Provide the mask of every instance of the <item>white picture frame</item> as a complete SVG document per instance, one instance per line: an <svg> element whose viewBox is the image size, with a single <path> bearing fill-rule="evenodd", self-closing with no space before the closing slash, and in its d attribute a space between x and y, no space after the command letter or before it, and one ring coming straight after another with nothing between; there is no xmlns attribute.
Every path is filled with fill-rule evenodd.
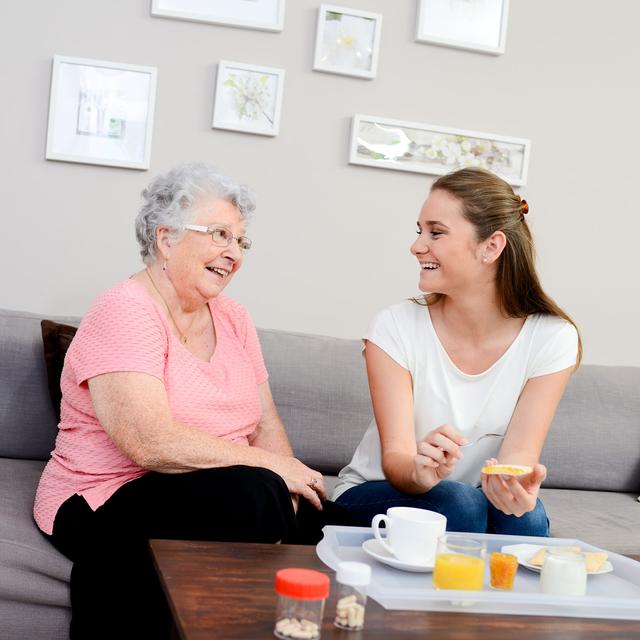
<svg viewBox="0 0 640 640"><path fill-rule="evenodd" d="M352 121L349 157L349 164L360 165L436 175L442 175L466 166L478 166L492 171L514 186L522 186L526 184L531 144L530 140L526 139L407 121L356 114Z"/></svg>
<svg viewBox="0 0 640 640"><path fill-rule="evenodd" d="M377 71L383 14L369 12L332 5L322 4L318 12L313 70L369 79L375 78Z"/></svg>
<svg viewBox="0 0 640 640"><path fill-rule="evenodd" d="M502 55L505 51L509 6L509 0L418 0L416 35L416 41L496 55Z"/></svg>
<svg viewBox="0 0 640 640"><path fill-rule="evenodd" d="M276 32L282 31L284 27L285 7L285 0L151 0L151 12L152 16L243 28Z"/></svg>
<svg viewBox="0 0 640 640"><path fill-rule="evenodd" d="M53 60L47 136L45 158L53 160L145 170L149 168L152 138L157 77L157 68L151 67L56 55Z"/></svg>
<svg viewBox="0 0 640 640"><path fill-rule="evenodd" d="M279 131L285 73L282 69L222 60L218 63L212 127L269 136L277 136Z"/></svg>

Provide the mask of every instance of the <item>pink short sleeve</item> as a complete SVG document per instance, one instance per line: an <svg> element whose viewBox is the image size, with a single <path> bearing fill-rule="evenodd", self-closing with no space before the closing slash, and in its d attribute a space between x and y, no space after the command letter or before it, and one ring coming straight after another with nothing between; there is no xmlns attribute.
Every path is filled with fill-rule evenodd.
<svg viewBox="0 0 640 640"><path fill-rule="evenodd" d="M106 292L97 301L82 321L68 354L78 385L97 375L116 372L132 372L145 373L163 380L167 347L167 338L166 331L151 301L136 295L136 290L130 287L121 287Z"/></svg>

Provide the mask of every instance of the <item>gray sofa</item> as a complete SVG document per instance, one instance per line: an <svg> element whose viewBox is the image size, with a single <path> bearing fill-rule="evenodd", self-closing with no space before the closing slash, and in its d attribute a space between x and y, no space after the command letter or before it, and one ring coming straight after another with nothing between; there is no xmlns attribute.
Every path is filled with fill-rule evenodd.
<svg viewBox="0 0 640 640"><path fill-rule="evenodd" d="M70 613L68 586L70 563L40 536L31 516L36 484L56 438L56 421L48 392L41 337L40 315L0 310L0 638L8 640L66 640ZM640 368L584 366L573 376L555 418L542 456L550 474L541 495L551 518L552 536L574 537L619 553L640 554L640 504L635 500L640 492ZM275 399L298 458L326 474L332 487L338 471L349 459L371 418L368 390L359 341L266 330L259 331Z"/></svg>

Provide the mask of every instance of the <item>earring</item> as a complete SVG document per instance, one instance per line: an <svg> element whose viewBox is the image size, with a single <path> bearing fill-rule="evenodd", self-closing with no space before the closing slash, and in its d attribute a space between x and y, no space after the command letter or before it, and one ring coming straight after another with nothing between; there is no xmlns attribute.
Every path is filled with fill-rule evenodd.
<svg viewBox="0 0 640 640"><path fill-rule="evenodd" d="M164 263L162 269L165 273L166 272L167 262L166 258L164 261Z"/></svg>
<svg viewBox="0 0 640 640"><path fill-rule="evenodd" d="M482 261L483 263L487 263L488 259L487 256L483 256Z"/></svg>

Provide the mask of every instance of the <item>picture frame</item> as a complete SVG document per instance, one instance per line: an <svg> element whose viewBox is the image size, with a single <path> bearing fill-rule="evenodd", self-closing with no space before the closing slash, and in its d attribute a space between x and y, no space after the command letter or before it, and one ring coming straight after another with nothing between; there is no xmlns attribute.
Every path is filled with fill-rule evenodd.
<svg viewBox="0 0 640 640"><path fill-rule="evenodd" d="M514 186L522 186L526 184L531 144L530 140L526 139L407 121L357 114L353 116L350 141L349 162L351 164L436 175L442 175L467 166L477 166L492 171Z"/></svg>
<svg viewBox="0 0 640 640"><path fill-rule="evenodd" d="M284 31L285 0L151 0L151 16L199 22L234 27L276 32Z"/></svg>
<svg viewBox="0 0 640 640"><path fill-rule="evenodd" d="M145 170L149 168L152 138L157 77L157 68L151 67L56 55L53 60L47 135L45 158L53 160Z"/></svg>
<svg viewBox="0 0 640 640"><path fill-rule="evenodd" d="M418 9L415 41L496 55L500 55L505 52L509 5L509 0L418 0Z"/></svg>
<svg viewBox="0 0 640 640"><path fill-rule="evenodd" d="M278 136L282 105L285 71L281 69L221 60L218 63L212 127L269 136Z"/></svg>
<svg viewBox="0 0 640 640"><path fill-rule="evenodd" d="M325 4L321 4L318 14L313 70L369 79L376 78L382 25L382 14Z"/></svg>

